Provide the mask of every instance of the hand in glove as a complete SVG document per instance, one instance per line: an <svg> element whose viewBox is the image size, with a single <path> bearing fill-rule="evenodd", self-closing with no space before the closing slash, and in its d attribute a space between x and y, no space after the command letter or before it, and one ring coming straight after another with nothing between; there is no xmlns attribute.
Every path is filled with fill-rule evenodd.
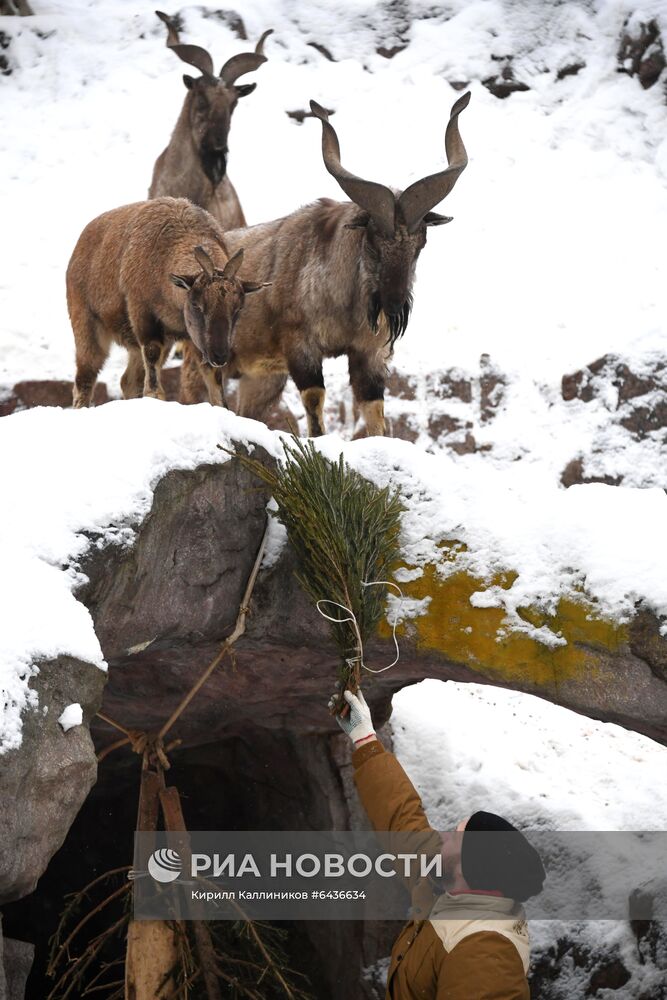
<svg viewBox="0 0 667 1000"><path fill-rule="evenodd" d="M349 713L344 716L336 715L337 723L355 745L375 735L371 714L360 688L355 696L350 690L345 690L343 695L350 709Z"/></svg>

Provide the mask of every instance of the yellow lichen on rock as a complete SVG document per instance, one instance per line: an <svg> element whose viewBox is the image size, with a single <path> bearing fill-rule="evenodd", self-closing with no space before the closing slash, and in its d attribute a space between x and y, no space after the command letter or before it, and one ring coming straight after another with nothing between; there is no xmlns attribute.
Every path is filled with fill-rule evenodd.
<svg viewBox="0 0 667 1000"><path fill-rule="evenodd" d="M448 660L465 665L493 680L552 689L563 681L586 675L590 679L598 670L598 652L616 652L627 639L627 626L602 618L583 592L579 600L559 599L553 616L533 607L520 608L516 611L524 621L535 629L547 628L562 640L560 645L546 644L535 636L510 627L504 607L474 607L470 599L473 594L495 586L508 590L516 578L515 574L500 574L488 581L477 579L462 570L442 576L434 565L427 565L419 578L400 585L405 596L414 600L430 599L425 613L410 619L405 628L411 634L417 649L437 650ZM389 627L383 626L383 634L389 634Z"/></svg>

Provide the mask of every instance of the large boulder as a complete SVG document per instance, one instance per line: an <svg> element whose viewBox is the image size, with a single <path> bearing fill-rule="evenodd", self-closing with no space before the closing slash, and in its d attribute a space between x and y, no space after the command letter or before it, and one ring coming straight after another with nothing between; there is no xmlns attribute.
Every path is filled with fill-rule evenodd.
<svg viewBox="0 0 667 1000"><path fill-rule="evenodd" d="M13 814L3 814L4 899L28 893L63 840L96 775L95 759L86 724L64 733L56 721L66 705L79 701L88 724L103 698L102 712L128 729L155 731L165 722L231 632L267 522L267 494L238 458L165 474L154 487L152 509L136 528L132 545L106 533L93 534L80 567L88 580L76 594L89 610L109 669L107 685L99 668L71 659L42 664L32 683L39 693L39 710L24 714L23 746L5 756L0 794L19 803ZM257 581L245 635L238 644L235 658L220 665L168 734L181 741L170 778L183 792L188 822L209 829L231 821L239 828L344 828L358 823L349 773L349 755L326 708L338 661L326 624L296 583L293 554L273 525L269 558ZM377 725L389 718L393 692L427 677L485 682L530 692L593 717L613 721L667 743L667 644L649 607L638 607L632 620L622 623L603 617L583 592L579 601L560 599L549 616L528 606L520 611L533 630L503 632L503 609L475 606L470 597L487 585L508 586L509 577L483 581L466 572L443 574L430 564L402 585L408 599L422 603L425 612L409 620L400 633L401 657L395 667L368 682L367 691ZM60 884L84 851L87 865L109 867L113 849L128 858L136 806L137 758L126 749L103 761L103 777L75 824L77 839L58 856ZM336 928L336 947L349 953L344 985L352 991L360 967L386 954L391 928L376 929L362 939L351 926ZM328 957L332 928L314 924L304 932L322 970L321 996L335 996L342 972ZM383 665L394 657L390 631L386 623L366 651L370 665ZM90 724L98 751L118 740L118 732L98 717ZM116 818L96 848L89 837L101 807ZM538 639L540 628L547 625L566 641L550 646ZM271 463L268 453L256 446L254 456ZM109 808L115 794L118 812Z"/></svg>
<svg viewBox="0 0 667 1000"><path fill-rule="evenodd" d="M93 534L80 568L88 579L77 595L89 610L110 671L104 695L104 713L130 729L158 730L234 627L243 592L265 529L267 494L238 459L223 463L167 473L154 488L152 507L127 546L124 535ZM392 693L425 677L486 682L530 692L595 718L616 722L667 743L667 643L650 608L638 605L631 621L618 622L605 617L583 592L578 600L561 598L550 615L527 606L519 612L530 628L507 631L502 607L479 607L470 597L489 586L508 587L511 575L482 581L464 571L444 573L429 563L403 585L407 600L422 602L425 612L407 621L400 636L401 658L394 668L368 681L368 693L379 723L389 718ZM235 739L251 730L328 738L338 730L324 706L336 674L337 656L324 621L296 583L291 549L272 545L272 563L259 575L246 634L238 645L235 660L219 667L170 733L189 747ZM64 657L41 664L32 682L40 707L25 714L22 747L4 756L1 792L16 808L1 815L2 897L8 900L29 892L63 838L95 778L95 758L85 724L64 733L56 720L68 703L81 703L86 724L99 708L105 676L97 667ZM382 665L394 657L387 624L367 649L369 662ZM117 739L117 732L97 718L92 729L100 746ZM446 384L461 399L469 390L464 379ZM538 636L545 627L560 636L558 644L545 644ZM268 463L268 454L258 447L254 453Z"/></svg>
<svg viewBox="0 0 667 1000"><path fill-rule="evenodd" d="M40 663L30 685L38 699L37 707L24 712L21 746L4 754L0 760L0 800L6 805L0 812L0 903L19 898L32 891L51 858L61 845L73 821L96 779L97 762L88 726L99 707L106 675L97 667L62 655L54 660ZM81 704L84 722L65 731L58 721L64 710L73 703Z"/></svg>
<svg viewBox="0 0 667 1000"><path fill-rule="evenodd" d="M85 567L90 582L79 596L89 608L111 673L104 697L105 712L131 728L156 729L217 651L221 640L233 627L246 580L264 530L266 497L240 463L233 461L223 466L169 474L158 486L150 516L144 522L131 549L97 550ZM547 624L566 641L549 646L527 632L508 632L501 640L503 609L473 606L469 598L486 583L461 572L443 577L428 565L421 576L403 585L408 599L429 600L428 613L410 620L401 637L401 659L393 669L378 676L369 687L370 698L382 718L387 718L393 692L426 677L481 681L526 691L599 719L616 722L667 743L667 682L664 675L665 645L657 621L647 608L638 608L634 620L621 624L601 617L583 594L580 602L561 600ZM250 725L299 733L334 733L335 723L322 707L335 675L337 659L326 625L295 581L292 552L285 546L276 561L259 576L246 635L238 645L236 664L219 668L176 727L176 734L188 745L235 736ZM370 660L380 664L393 658L388 628L368 648ZM521 613L539 629L542 623L539 612L526 608Z"/></svg>

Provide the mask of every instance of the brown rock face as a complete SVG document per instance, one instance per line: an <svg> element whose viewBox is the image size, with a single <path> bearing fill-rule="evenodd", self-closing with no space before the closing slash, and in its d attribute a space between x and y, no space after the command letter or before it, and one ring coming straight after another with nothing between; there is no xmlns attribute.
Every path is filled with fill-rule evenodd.
<svg viewBox="0 0 667 1000"><path fill-rule="evenodd" d="M166 636L171 636L174 644L188 646L219 639L235 622L238 606L260 542L266 519L266 496L254 489L256 483L236 460L220 466L203 466L194 472L170 472L156 487L152 512L141 527L141 543L130 556L125 550L96 552L84 568L90 582L79 596L90 609L101 645L115 661L130 664L143 653L135 648L147 643L147 648L162 647Z"/></svg>
<svg viewBox="0 0 667 1000"><path fill-rule="evenodd" d="M660 625L652 614L645 610L639 610L636 615L630 627L630 647L634 655L646 662L656 677L667 683L667 643L660 631Z"/></svg>
<svg viewBox="0 0 667 1000"><path fill-rule="evenodd" d="M664 441L667 428L667 360L658 357L648 360L634 371L623 358L608 353L584 368L564 376L562 380L562 396L565 401L600 402L609 410L608 427L617 426L626 430L635 442L650 438L656 441ZM609 445L603 436L598 445L594 442L590 455L578 455L570 461L562 473L561 482L566 486L597 481L620 486L623 476L602 475L589 471L588 466L594 466L596 456L602 456Z"/></svg>
<svg viewBox="0 0 667 1000"><path fill-rule="evenodd" d="M4 32L0 31L0 75L11 76L12 70L8 57L4 53L9 47L11 40L9 36Z"/></svg>
<svg viewBox="0 0 667 1000"><path fill-rule="evenodd" d="M505 380L503 375L486 354L480 358L480 376L475 378L457 368L435 371L421 378L392 369L388 372L385 412L388 435L415 443L421 436L429 438L441 448L449 449L457 454L469 454L478 449L474 434L475 420L485 424L492 419L503 400ZM37 406L71 406L72 383L67 381L36 380L16 384L0 401L0 416ZM296 417L284 401L279 400L268 414L265 422L269 428L290 433L299 428ZM167 401L180 401L181 365L175 364L162 370L162 380ZM340 398L337 416L338 428L344 434L358 419L358 412L349 412L347 400ZM208 403L208 396L203 382L199 380L190 403ZM237 385L233 380L226 385L226 398L230 409L235 410ZM106 386L98 382L93 405L101 405L110 399ZM357 436L365 436L366 430L362 427Z"/></svg>
<svg viewBox="0 0 667 1000"><path fill-rule="evenodd" d="M611 386L618 393L618 408L623 404L654 393L664 394L667 390L667 366L663 360L657 360L646 370L639 372L633 371L624 360L613 354L603 356L579 371L563 376L562 383L562 395L564 400L569 401L576 399L588 402L606 393L607 387Z"/></svg>
<svg viewBox="0 0 667 1000"><path fill-rule="evenodd" d="M480 414L482 423L487 423L495 416L495 412L503 400L507 381L503 373L492 361L488 354L483 354L480 359Z"/></svg>
<svg viewBox="0 0 667 1000"><path fill-rule="evenodd" d="M54 406L68 408L72 406L73 383L65 380L29 380L16 383L7 395L0 399L0 416L7 416L14 412L41 406ZM94 399L94 404L99 405L109 401L106 384L98 382L95 388Z"/></svg>
<svg viewBox="0 0 667 1000"><path fill-rule="evenodd" d="M433 371L420 379L391 369L387 381L387 394L385 402L385 412L390 436L414 442L423 436L442 448L447 448L458 454L474 453L476 446L473 430L473 391L471 378L459 368Z"/></svg>
<svg viewBox="0 0 667 1000"><path fill-rule="evenodd" d="M585 63L581 62L577 62L573 63L569 63L561 67L557 72L556 79L560 81L568 77L577 75L581 70L585 68Z"/></svg>
<svg viewBox="0 0 667 1000"><path fill-rule="evenodd" d="M516 79L512 63L512 56L505 57L492 57L502 64L498 73L483 80L482 83L491 94L500 99L507 99L512 93L529 91L530 87L526 83Z"/></svg>
<svg viewBox="0 0 667 1000"><path fill-rule="evenodd" d="M247 472L233 460L223 466L169 474L157 487L152 512L141 527L133 550L98 551L83 568L91 581L79 595L90 611L111 671L105 694L105 712L132 728L157 728L180 695L193 683L234 623L243 588L264 528L266 499ZM290 550L285 548L274 566L260 575L246 635L238 646L236 668L225 667L211 677L205 693L179 722L177 734L191 746L243 734L249 726L294 733L335 734L338 728L323 707L334 678L337 661L324 623L296 584ZM591 642L591 663L604 678L604 684L592 684L584 677L552 685L527 673L516 686L596 717L614 721L667 742L667 687L657 668L665 640L650 630L651 616L639 618L631 639L597 651ZM392 692L428 676L514 685L514 681L467 659L463 649L456 661L422 642L417 630L401 639L402 657L397 667L375 679L368 694L379 722L388 717ZM368 651L378 663L387 659L390 643L378 640ZM626 688L632 676L632 695Z"/></svg>
<svg viewBox="0 0 667 1000"><path fill-rule="evenodd" d="M194 829L275 829L344 828L362 823L351 781L348 746L325 707L336 673L337 659L325 624L295 582L292 553L285 547L273 566L260 574L245 635L238 644L236 659L218 668L169 733L183 742L172 754L168 781L181 789L188 823ZM194 683L231 630L265 524L266 497L240 463L233 460L223 465L167 474L156 490L152 510L140 527L133 548L94 547L83 568L90 581L78 596L90 610L110 669L102 711L126 727L147 731L158 729ZM6 898L28 891L62 841L95 776L95 763L85 725L66 734L54 730L55 713L72 701L82 702L87 720L97 707L104 675L90 666L70 661L46 667L38 680L53 687L40 694L50 713L25 718L24 746L3 777L3 794L24 800L17 814L3 817L1 870L7 871ZM582 634L579 641L597 674L553 683L522 674L512 684L596 717L607 718L667 741L667 680L664 675L665 643L647 611L630 630L629 639L604 648ZM34 926L49 894L60 890L82 853L92 867L127 863L136 808L137 759L126 747L102 761L100 785L94 790L35 902L15 911L11 933L17 934L17 921ZM388 925L359 929L350 924L313 924L294 931L321 1000L358 995L359 970L388 952L394 928ZM366 691L377 725L389 718L392 693L427 676L510 684L477 662L455 661L419 639L417 628L401 638L401 659L394 669L378 676ZM92 728L98 750L117 740L118 733L97 718ZM369 662L388 662L390 641L378 639L367 650ZM105 832L98 829L100 813L113 818Z"/></svg>
<svg viewBox="0 0 667 1000"><path fill-rule="evenodd" d="M656 20L641 22L628 18L625 23L618 51L619 71L637 77L645 90L652 87L658 80L667 65L662 37Z"/></svg>
<svg viewBox="0 0 667 1000"><path fill-rule="evenodd" d="M620 485L622 477L603 476L587 475L584 470L584 460L582 456L570 461L561 474L561 482L563 486L567 488L573 485L588 483L601 483L614 486Z"/></svg>

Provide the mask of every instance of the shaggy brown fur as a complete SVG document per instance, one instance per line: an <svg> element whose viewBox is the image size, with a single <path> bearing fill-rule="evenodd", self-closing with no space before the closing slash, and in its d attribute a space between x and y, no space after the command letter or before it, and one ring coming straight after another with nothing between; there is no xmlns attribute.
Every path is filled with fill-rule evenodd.
<svg viewBox="0 0 667 1000"><path fill-rule="evenodd" d="M468 160L458 129L458 116L469 102L469 93L454 103L446 132L447 168L415 182L400 195L385 186L356 177L341 166L338 139L325 110L311 101L313 113L323 124L323 156L324 164L353 202L341 203L323 199L278 220L250 228L226 231L225 238L230 251L245 247L244 268L272 286L266 294L249 303L238 323L226 376L240 378L237 409L241 415L262 419L281 393L289 374L300 391L311 437L323 433L324 380L322 370L325 357L348 356L349 374L355 401L370 435L384 434L384 396L386 364L397 338L403 335L409 321L416 262L426 242L427 227L452 221L430 210L450 192Z"/></svg>
<svg viewBox="0 0 667 1000"><path fill-rule="evenodd" d="M211 403L223 406L222 367L229 359L231 337L247 293L262 287L235 277L242 260L242 250L230 260L221 229L209 214L184 199L163 198L113 209L90 222L82 232L67 268L67 301L76 345L75 407L89 406L99 373L114 341L129 350L128 365L120 383L125 399L145 395L164 399L159 373L174 339L190 338L198 354Z"/></svg>
<svg viewBox="0 0 667 1000"><path fill-rule="evenodd" d="M186 198L210 212L223 228L239 228L247 225L236 191L227 175L228 139L232 115L240 99L255 90L256 84L235 85L238 76L256 69L267 60L262 51L263 43L269 32L264 33L254 53L244 53L233 57L224 64L219 76L214 74L211 56L198 46L181 45L174 19L157 12L168 28L167 44L183 61L200 69L203 75L197 79L185 74L183 79L188 91L169 143L156 161L148 197L170 196Z"/></svg>
<svg viewBox="0 0 667 1000"><path fill-rule="evenodd" d="M227 375L240 377L237 412L260 420L283 390L288 375L292 376L301 394L308 418L309 433L312 437L324 432L322 413L325 394L322 367L324 358L347 354L354 399L364 407L369 434L383 434L383 395L386 365L390 352L387 325L383 316L374 334L367 315L374 288L374 263L367 251L366 230L345 228L356 220L360 212L355 205L321 200L277 221L224 234L229 247L235 249L243 243L247 255L243 267L258 268L263 280L273 282L260 301L250 302L238 326Z"/></svg>

